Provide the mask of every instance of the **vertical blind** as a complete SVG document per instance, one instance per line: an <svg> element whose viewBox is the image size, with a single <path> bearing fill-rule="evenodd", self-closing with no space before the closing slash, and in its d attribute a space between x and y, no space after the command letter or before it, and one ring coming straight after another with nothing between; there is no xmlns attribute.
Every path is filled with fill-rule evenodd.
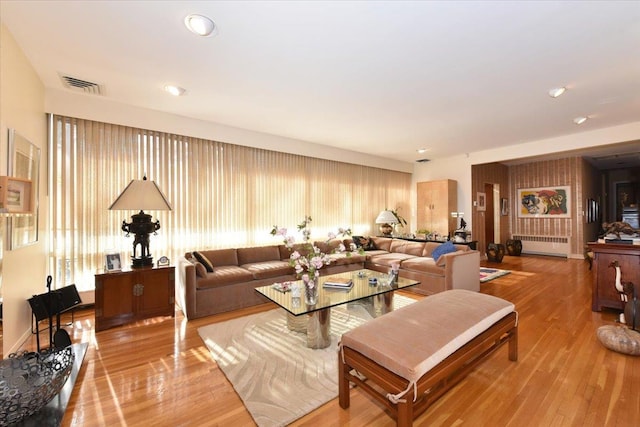
<svg viewBox="0 0 640 427"><path fill-rule="evenodd" d="M408 213L411 194L411 174L338 162L105 123L53 115L50 119L50 178L50 272L57 288L74 282L81 291L94 289L94 274L103 267L106 253L121 253L124 266L130 262L133 237L126 237L120 228L136 211L109 211L109 207L129 182L146 176L157 183L172 205L172 211L147 212L162 224L158 234L151 236L150 249L155 260L164 255L174 261L186 252L201 249L280 244L269 232L276 225L294 230L307 214L312 217L312 238L321 239L339 227L351 228L354 234L366 235L376 233L375 217L384 208L399 208Z"/></svg>

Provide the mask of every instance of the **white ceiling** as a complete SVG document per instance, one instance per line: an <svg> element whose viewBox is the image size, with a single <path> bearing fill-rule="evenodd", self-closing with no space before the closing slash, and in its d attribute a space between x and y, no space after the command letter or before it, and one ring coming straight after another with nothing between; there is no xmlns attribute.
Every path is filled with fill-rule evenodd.
<svg viewBox="0 0 640 427"><path fill-rule="evenodd" d="M423 158L437 158L640 121L640 2L636 1L448 1L279 1L0 1L0 16L48 88L63 89L60 73L102 84L106 99L209 121L410 162ZM187 31L182 21L189 12L209 15L218 25L218 36L202 39ZM186 96L176 98L161 90L167 82L187 88ZM554 100L546 92L557 85L569 87L564 95ZM591 119L577 127L572 119L583 114ZM415 152L420 148L430 149L425 155Z"/></svg>

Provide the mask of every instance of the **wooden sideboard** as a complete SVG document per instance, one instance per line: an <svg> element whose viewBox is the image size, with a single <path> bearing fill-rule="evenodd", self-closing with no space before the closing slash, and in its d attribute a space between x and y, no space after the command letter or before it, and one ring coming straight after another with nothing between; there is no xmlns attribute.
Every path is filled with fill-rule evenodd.
<svg viewBox="0 0 640 427"><path fill-rule="evenodd" d="M397 239L418 242L429 242L444 243L447 241L445 240L436 240L424 239L404 237L396 237ZM478 241L474 240L475 241L471 241L459 242L452 240L452 244L453 243L457 245L464 245L468 246L473 250L477 250L477 245Z"/></svg>
<svg viewBox="0 0 640 427"><path fill-rule="evenodd" d="M615 283L616 269L609 266L613 261L617 261L621 271L621 280L624 282L631 282L635 285L636 289L640 288L640 245L596 243L588 243L589 248L594 252L593 269L592 300L592 311L601 311L603 307L619 310L623 310L623 305L618 292L615 288Z"/></svg>
<svg viewBox="0 0 640 427"><path fill-rule="evenodd" d="M96 300L95 305L95 328L96 332L112 327L147 318L159 316L175 316L175 267L143 268L95 275Z"/></svg>

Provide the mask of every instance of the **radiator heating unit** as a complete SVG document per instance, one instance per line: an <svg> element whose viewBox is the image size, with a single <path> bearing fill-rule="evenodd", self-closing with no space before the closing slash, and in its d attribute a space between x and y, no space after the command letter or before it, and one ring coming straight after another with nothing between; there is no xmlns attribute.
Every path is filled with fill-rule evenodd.
<svg viewBox="0 0 640 427"><path fill-rule="evenodd" d="M512 239L522 241L522 253L544 255L568 257L570 252L569 237L567 236L551 236L529 235L513 235Z"/></svg>

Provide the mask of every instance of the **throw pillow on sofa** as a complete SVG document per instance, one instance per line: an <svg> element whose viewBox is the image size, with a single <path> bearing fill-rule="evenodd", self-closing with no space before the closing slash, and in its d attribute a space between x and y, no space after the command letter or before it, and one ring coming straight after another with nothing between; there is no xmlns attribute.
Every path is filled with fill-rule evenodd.
<svg viewBox="0 0 640 427"><path fill-rule="evenodd" d="M205 278L207 274L206 267L201 263L194 259L192 262L194 264L196 271L196 276L198 277Z"/></svg>
<svg viewBox="0 0 640 427"><path fill-rule="evenodd" d="M451 241L447 241L433 250L432 255L432 257L437 264L439 258L443 255L449 253L455 252L456 248L455 247Z"/></svg>
<svg viewBox="0 0 640 427"><path fill-rule="evenodd" d="M193 256L205 267L207 272L212 272L214 271L214 267L210 260L204 256L204 255L197 251L193 251Z"/></svg>
<svg viewBox="0 0 640 427"><path fill-rule="evenodd" d="M352 236L353 243L355 244L357 248L361 248L366 251L370 250L374 250L377 249L374 242L373 241L370 237L356 236Z"/></svg>

